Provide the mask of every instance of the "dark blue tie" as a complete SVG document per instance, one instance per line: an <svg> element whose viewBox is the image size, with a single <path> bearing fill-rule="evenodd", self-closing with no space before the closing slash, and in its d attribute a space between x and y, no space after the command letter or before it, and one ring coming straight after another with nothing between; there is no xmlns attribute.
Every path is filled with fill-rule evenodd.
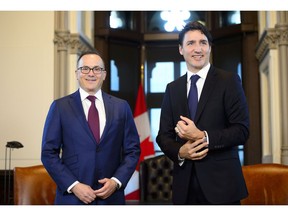
<svg viewBox="0 0 288 216"><path fill-rule="evenodd" d="M96 97L91 95L86 98L91 101L91 105L88 112L88 123L91 130L94 136L97 143L99 143L100 137L100 133L99 116L98 111L95 104Z"/></svg>
<svg viewBox="0 0 288 216"><path fill-rule="evenodd" d="M189 93L188 98L188 103L190 114L191 119L194 121L195 115L197 110L198 100L198 95L196 83L200 77L199 75L192 75L190 79L191 80L191 84Z"/></svg>

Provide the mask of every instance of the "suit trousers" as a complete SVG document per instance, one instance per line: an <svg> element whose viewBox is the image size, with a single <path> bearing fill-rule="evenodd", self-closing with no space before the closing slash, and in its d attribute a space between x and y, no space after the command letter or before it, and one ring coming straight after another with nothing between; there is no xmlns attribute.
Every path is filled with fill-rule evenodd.
<svg viewBox="0 0 288 216"><path fill-rule="evenodd" d="M187 203L185 204L192 205L207 205L211 204L205 197L205 196L202 190L198 180L194 163L193 162L191 176L190 180L189 191L187 199Z"/></svg>
<svg viewBox="0 0 288 216"><path fill-rule="evenodd" d="M189 189L186 205L213 205L213 203L209 202L206 198L202 190L198 180L196 171L194 163L193 162L191 175ZM240 201L236 201L236 202L226 203L220 204L223 205L240 205Z"/></svg>

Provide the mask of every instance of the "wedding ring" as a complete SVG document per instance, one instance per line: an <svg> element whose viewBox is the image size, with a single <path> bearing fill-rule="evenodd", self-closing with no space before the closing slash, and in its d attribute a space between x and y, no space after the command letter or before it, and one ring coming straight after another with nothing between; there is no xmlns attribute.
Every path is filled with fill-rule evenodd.
<svg viewBox="0 0 288 216"><path fill-rule="evenodd" d="M178 128L176 126L175 129L176 134L180 133L179 132Z"/></svg>

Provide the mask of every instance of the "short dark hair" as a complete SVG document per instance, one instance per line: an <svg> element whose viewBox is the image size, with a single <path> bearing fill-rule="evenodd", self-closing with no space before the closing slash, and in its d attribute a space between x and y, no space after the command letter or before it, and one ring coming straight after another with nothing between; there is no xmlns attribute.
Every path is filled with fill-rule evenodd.
<svg viewBox="0 0 288 216"><path fill-rule="evenodd" d="M213 39L208 29L203 25L200 22L196 21L190 21L192 22L188 22L180 32L179 35L179 45L181 45L182 47L184 37L187 32L189 31L198 30L200 31L207 37L209 45L211 46L212 45L212 41Z"/></svg>
<svg viewBox="0 0 288 216"><path fill-rule="evenodd" d="M88 55L92 55L90 54L94 55L98 55L103 61L103 65L104 63L104 61L100 53L96 50L88 50L90 51L85 51L80 54L77 60L77 67L78 65L80 60L83 56Z"/></svg>

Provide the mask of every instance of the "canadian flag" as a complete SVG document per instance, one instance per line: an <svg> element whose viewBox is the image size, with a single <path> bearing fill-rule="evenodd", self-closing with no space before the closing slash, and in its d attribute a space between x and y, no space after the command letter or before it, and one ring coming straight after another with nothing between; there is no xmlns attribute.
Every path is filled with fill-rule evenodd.
<svg viewBox="0 0 288 216"><path fill-rule="evenodd" d="M149 118L146 105L144 91L141 83L138 90L138 91L135 110L134 111L134 119L140 139L141 154L140 157L138 164L135 171L132 176L125 189L125 199L128 200L140 200L139 181L139 168L140 162L149 157L151 157L155 155L154 147L153 142L151 139L151 134L150 127Z"/></svg>

